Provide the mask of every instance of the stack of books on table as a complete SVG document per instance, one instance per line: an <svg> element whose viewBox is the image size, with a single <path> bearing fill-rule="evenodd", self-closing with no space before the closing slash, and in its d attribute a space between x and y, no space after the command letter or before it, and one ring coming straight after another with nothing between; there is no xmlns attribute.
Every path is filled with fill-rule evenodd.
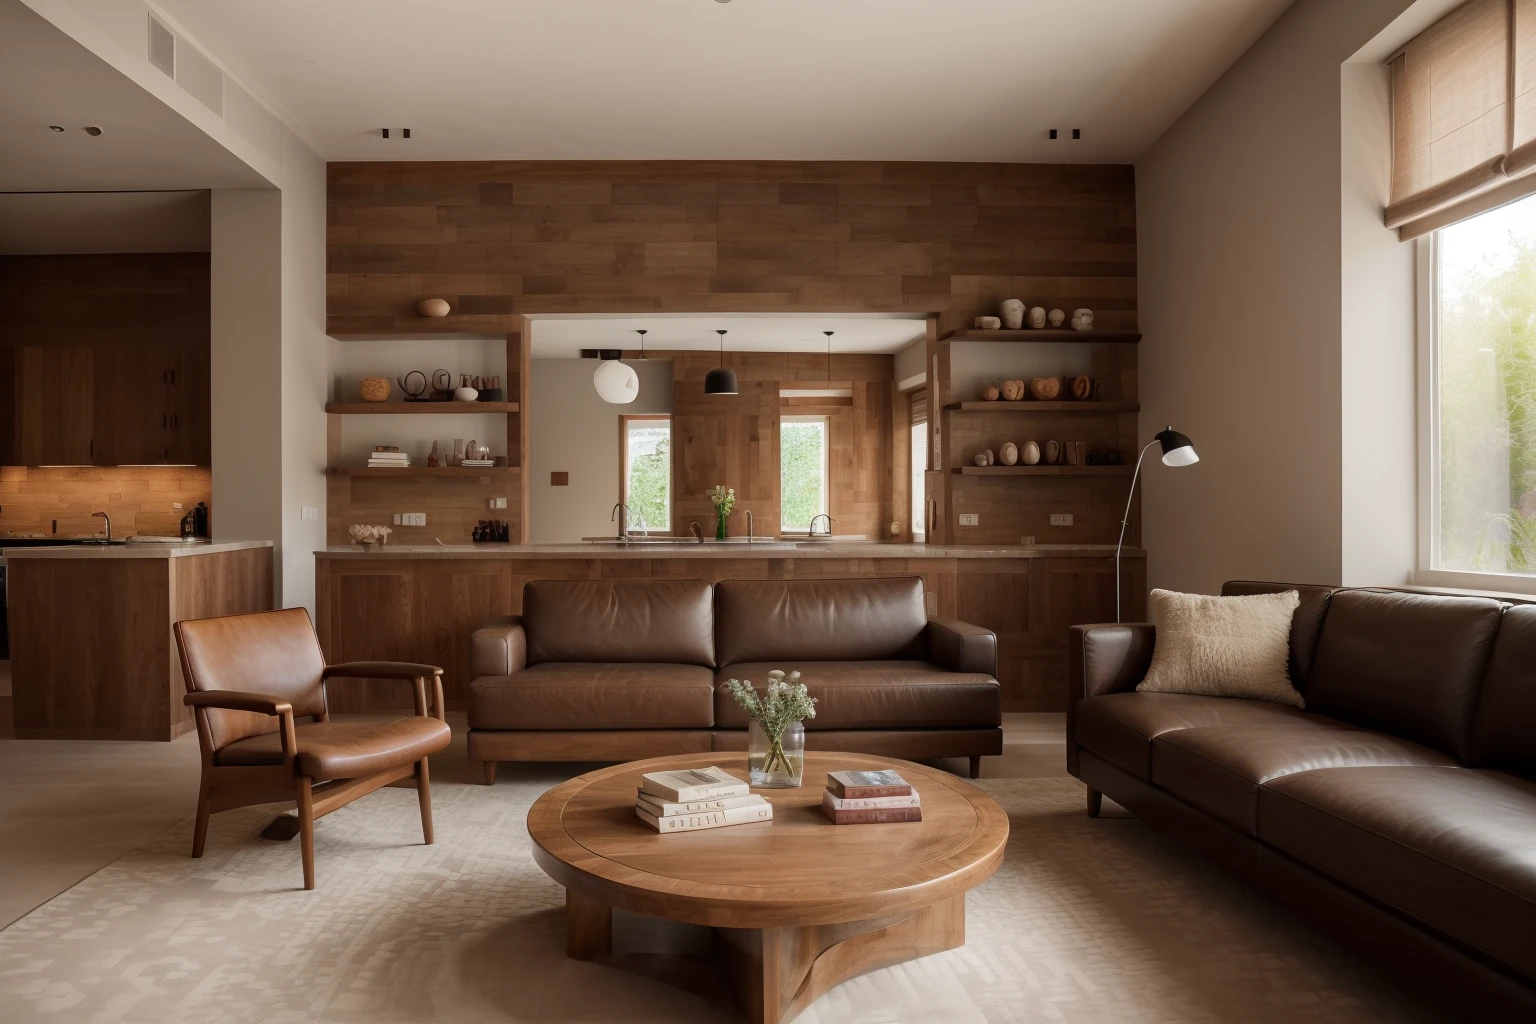
<svg viewBox="0 0 1536 1024"><path fill-rule="evenodd" d="M717 767L706 768L652 773L642 775L642 784L637 793L635 812L639 818L661 833L682 832L767 821L772 819L773 807L764 797L750 793L748 784Z"/></svg>
<svg viewBox="0 0 1536 1024"><path fill-rule="evenodd" d="M402 468L409 467L410 463L408 455L395 446L378 446L369 454L368 468Z"/></svg>
<svg viewBox="0 0 1536 1024"><path fill-rule="evenodd" d="M920 796L900 774L892 770L872 770L868 771L842 771L829 773L822 803L823 811L835 825L921 821Z"/></svg>

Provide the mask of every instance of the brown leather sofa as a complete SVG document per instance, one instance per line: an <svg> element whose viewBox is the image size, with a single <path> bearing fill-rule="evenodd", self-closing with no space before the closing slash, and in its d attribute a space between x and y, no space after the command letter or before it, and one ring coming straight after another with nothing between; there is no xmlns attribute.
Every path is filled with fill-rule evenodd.
<svg viewBox="0 0 1536 1024"><path fill-rule="evenodd" d="M818 703L816 718L807 721L807 747L913 758L968 757L975 777L981 756L1001 753L1000 689L996 676L996 637L986 629L926 615L922 579L905 577L814 581L535 581L524 586L522 616L500 619L472 635L468 754L484 765L486 783L494 782L497 761L629 760L666 754L746 749L746 718L719 684L730 678L750 679L761 690L771 669L798 670Z"/></svg>
<svg viewBox="0 0 1536 1024"><path fill-rule="evenodd" d="M1378 961L1468 1020L1536 1020L1536 607L1476 597L1261 583L1228 583L1224 594L1299 591L1301 601L1292 623L1290 671L1307 709L1240 699L1134 691L1151 662L1156 629L1148 624L1092 625L1072 629L1068 770L1089 785L1089 814L1097 816L1101 792L1226 867L1338 939Z"/></svg>

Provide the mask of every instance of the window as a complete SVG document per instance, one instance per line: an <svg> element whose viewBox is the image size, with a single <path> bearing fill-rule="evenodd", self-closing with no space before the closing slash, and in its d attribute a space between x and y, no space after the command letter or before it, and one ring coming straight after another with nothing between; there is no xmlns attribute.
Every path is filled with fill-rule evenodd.
<svg viewBox="0 0 1536 1024"><path fill-rule="evenodd" d="M620 464L622 476L622 500L629 506L631 529L667 533L671 531L670 512L671 468L670 445L671 429L670 418L665 416L620 416Z"/></svg>
<svg viewBox="0 0 1536 1024"><path fill-rule="evenodd" d="M926 529L926 491L925 474L928 464L928 428L926 406L926 389L920 389L911 396L910 453L910 520L912 539L918 541L924 540Z"/></svg>
<svg viewBox="0 0 1536 1024"><path fill-rule="evenodd" d="M1530 197L1440 229L1421 243L1421 293L1430 304L1421 310L1421 324L1428 325L1427 422L1421 479L1429 484L1421 520L1421 565L1441 575L1424 582L1507 589L1509 583L1450 578L1447 574L1512 574L1536 578L1536 197ZM1517 589L1533 589L1533 579Z"/></svg>
<svg viewBox="0 0 1536 1024"><path fill-rule="evenodd" d="M828 512L828 422L826 416L786 416L781 418L781 528L783 532L808 532L812 518Z"/></svg>

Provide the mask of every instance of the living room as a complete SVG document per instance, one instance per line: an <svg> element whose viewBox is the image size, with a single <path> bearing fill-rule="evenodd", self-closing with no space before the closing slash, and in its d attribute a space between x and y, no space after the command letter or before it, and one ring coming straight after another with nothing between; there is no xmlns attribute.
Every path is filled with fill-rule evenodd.
<svg viewBox="0 0 1536 1024"><path fill-rule="evenodd" d="M738 0L269 4L197 0L0 0L0 289L10 310L0 348L0 616L5 618L0 934L7 1020L1295 1021L1516 1020L1536 1012L1536 748L1527 329L1536 207L1529 69L1536 13L1525 0L835 2Z"/></svg>

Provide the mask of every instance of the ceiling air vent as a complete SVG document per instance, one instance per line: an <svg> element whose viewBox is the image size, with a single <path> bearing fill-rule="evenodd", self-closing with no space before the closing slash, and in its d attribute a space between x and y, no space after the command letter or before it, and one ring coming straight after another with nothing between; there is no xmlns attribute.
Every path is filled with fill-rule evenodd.
<svg viewBox="0 0 1536 1024"><path fill-rule="evenodd" d="M175 56L174 33L150 14L149 19L148 48L148 59L151 64L173 79L175 78Z"/></svg>

